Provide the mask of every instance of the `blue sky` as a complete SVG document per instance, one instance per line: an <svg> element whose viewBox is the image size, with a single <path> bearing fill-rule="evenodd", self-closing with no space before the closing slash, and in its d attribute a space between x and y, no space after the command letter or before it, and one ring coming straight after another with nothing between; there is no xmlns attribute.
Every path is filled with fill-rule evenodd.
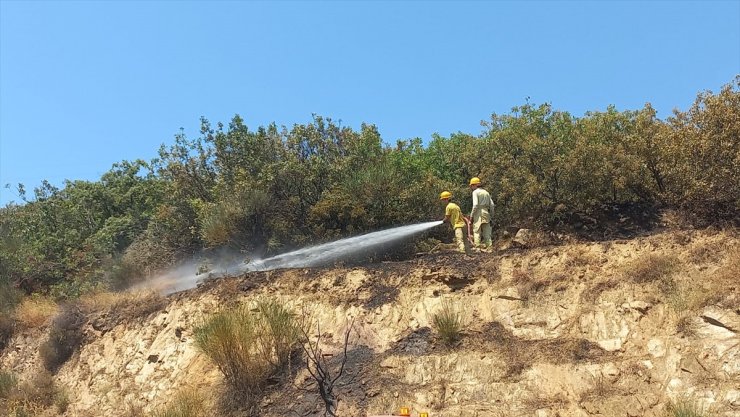
<svg viewBox="0 0 740 417"><path fill-rule="evenodd" d="M160 144L171 142L181 126L190 137L198 135L199 117L226 122L238 112L252 128L272 122L289 125L309 122L313 112L357 128L362 121L377 124L385 141L458 132L481 133L480 121L529 100L580 115L615 104L619 110L638 109L650 101L664 119L675 108L688 109L699 90L718 90L740 72L740 1L498 2L182 2L0 1L0 185L23 183L30 189L46 179L59 186L66 179L96 180L118 160L154 157ZM18 199L12 191L0 187L0 205Z"/></svg>

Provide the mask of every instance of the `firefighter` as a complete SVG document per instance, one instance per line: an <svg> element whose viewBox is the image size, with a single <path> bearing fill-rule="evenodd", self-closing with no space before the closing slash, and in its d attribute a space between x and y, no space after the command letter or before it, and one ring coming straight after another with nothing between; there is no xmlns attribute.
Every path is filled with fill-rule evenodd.
<svg viewBox="0 0 740 417"><path fill-rule="evenodd" d="M455 233L455 240L458 248L458 252L466 253L465 241L466 235L466 223L459 206L451 201L452 197L452 193L445 191L440 194L440 199L446 203L444 222L450 223Z"/></svg>
<svg viewBox="0 0 740 417"><path fill-rule="evenodd" d="M493 203L490 195L486 190L481 187L481 181L479 177L474 177L470 180L469 185L472 190L472 208L470 217L473 224L473 242L476 247L483 247L487 249L492 249L491 226L491 219L493 212Z"/></svg>

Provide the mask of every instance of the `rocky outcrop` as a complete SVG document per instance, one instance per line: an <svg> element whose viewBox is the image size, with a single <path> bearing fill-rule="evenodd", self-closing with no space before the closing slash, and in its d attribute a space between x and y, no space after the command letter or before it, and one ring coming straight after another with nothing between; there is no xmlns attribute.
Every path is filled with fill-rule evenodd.
<svg viewBox="0 0 740 417"><path fill-rule="evenodd" d="M463 257L456 254L440 254L408 261L347 269L337 268L275 271L209 281L197 289L169 296L166 307L143 317L102 327L93 320L85 327L87 341L53 378L68 389L71 403L66 416L119 416L136 409L142 414L164 404L184 387L215 394L223 389L220 373L193 345L193 330L204 317L222 307L252 302L260 297L273 297L320 325L326 350L341 353L343 335L353 322L347 364L348 378L339 390L341 416L391 412L399 404L430 413L431 417L469 415L551 416L660 416L668 402L687 397L720 416L737 416L740 412L740 315L720 297L709 297L686 308L681 293L666 293L660 282L636 283L623 276L623 267L646 253L662 251L679 255L691 247L676 245L669 233L631 241L590 243ZM261 416L282 416L287 409L304 416L321 415L317 395L305 370L297 369L289 382L271 387L262 402ZM41 366L37 351L43 332L18 334L0 358L0 366L26 378ZM441 344L432 328L432 317L444 303L453 303L462 312L465 325L462 340L452 347ZM711 264L682 263L673 276L674 288L688 288L697 281L708 285L700 290L713 291L712 280L728 261L723 257ZM734 238L725 237L727 246L739 244Z"/></svg>

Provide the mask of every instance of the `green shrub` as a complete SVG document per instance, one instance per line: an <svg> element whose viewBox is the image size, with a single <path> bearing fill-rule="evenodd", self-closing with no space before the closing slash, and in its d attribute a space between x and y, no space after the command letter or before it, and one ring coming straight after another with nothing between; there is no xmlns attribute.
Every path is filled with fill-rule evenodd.
<svg viewBox="0 0 740 417"><path fill-rule="evenodd" d="M259 396L267 382L268 378L278 373L289 360L298 343L301 332L292 314L277 302L263 300L257 303L256 311L252 311L246 306L224 311L216 314L195 330L195 345L213 361L224 376L229 386L249 404L253 404Z"/></svg>
<svg viewBox="0 0 740 417"><path fill-rule="evenodd" d="M446 345L450 346L461 339L464 325L462 312L454 304L444 301L440 310L433 314L432 319L432 326L438 334L440 338Z"/></svg>
<svg viewBox="0 0 740 417"><path fill-rule="evenodd" d="M56 316L52 322L47 340L41 345L39 350L45 369L55 374L61 366L69 359L82 342L83 338L82 327L85 321L85 317L78 307L73 305L65 305L60 313Z"/></svg>
<svg viewBox="0 0 740 417"><path fill-rule="evenodd" d="M291 355L298 348L298 343L302 336L302 330L296 321L295 316L281 304L275 300L269 299L258 300L257 306L262 322L263 328L259 340L266 345L263 350L272 353L268 356L273 358L273 365L279 368L283 367L290 361Z"/></svg>
<svg viewBox="0 0 740 417"><path fill-rule="evenodd" d="M11 311L19 304L22 299L22 292L18 290L8 283L4 283L0 280L0 313L6 314Z"/></svg>
<svg viewBox="0 0 740 417"><path fill-rule="evenodd" d="M684 112L678 112L666 122L670 128L661 150L666 180L666 199L675 206L679 207L694 222L712 223L722 219L737 223L740 210L740 165L738 161L740 157L740 76L736 76L734 81L722 87L720 93L703 92L699 94L691 108Z"/></svg>

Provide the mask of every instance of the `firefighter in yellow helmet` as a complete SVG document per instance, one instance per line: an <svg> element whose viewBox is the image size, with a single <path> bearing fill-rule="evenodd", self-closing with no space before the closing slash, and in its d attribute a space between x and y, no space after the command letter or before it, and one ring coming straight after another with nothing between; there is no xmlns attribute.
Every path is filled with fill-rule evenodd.
<svg viewBox="0 0 740 417"><path fill-rule="evenodd" d="M452 193L445 191L440 194L440 199L446 203L444 222L450 223L455 233L455 240L458 248L458 252L466 253L465 241L466 235L466 223L459 206L451 201L452 197Z"/></svg>
<svg viewBox="0 0 740 417"><path fill-rule="evenodd" d="M481 187L481 181L479 177L474 177L470 180L469 185L472 190L472 203L471 220L473 224L473 232L474 244L478 247L483 246L487 249L492 248L491 227L491 220L494 206L490 195L486 190Z"/></svg>

